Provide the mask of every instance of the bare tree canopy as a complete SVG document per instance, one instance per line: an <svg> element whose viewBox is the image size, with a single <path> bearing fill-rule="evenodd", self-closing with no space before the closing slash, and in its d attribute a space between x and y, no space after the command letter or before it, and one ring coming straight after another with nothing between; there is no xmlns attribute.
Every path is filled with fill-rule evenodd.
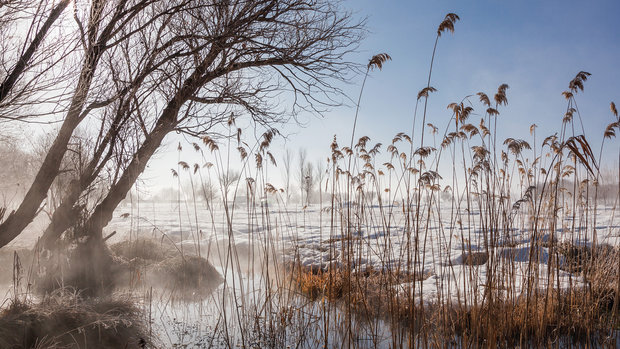
<svg viewBox="0 0 620 349"><path fill-rule="evenodd" d="M362 23L353 19L334 2L325 0L198 1L138 1L124 0L108 1L92 0L89 5L76 6L72 20L78 42L67 42L78 50L82 67L75 70L73 91L64 110L63 122L22 205L0 225L0 248L15 238L34 217L56 176L67 145L78 125L87 120L92 125L98 123L91 152L78 179L69 186L46 234L48 240L53 241L76 220L71 212L81 207L78 202L95 180L105 173L107 189L90 211L83 231L97 235L112 217L112 212L129 191L167 134L176 131L199 137L217 134L219 126L242 115L258 126L270 129L277 123L287 121L301 111L320 112L326 107L339 104L340 90L336 82L346 80L357 66L345 60L364 34Z"/></svg>
<svg viewBox="0 0 620 349"><path fill-rule="evenodd" d="M59 80L52 78L46 78L44 72L54 67L59 62L56 50L61 46L53 43L43 46L53 27L69 4L71 0L63 0L57 3L50 1L42 1L38 2L30 1L8 0L0 2L0 66L0 119L14 119L19 118L10 115L36 93L43 91ZM21 30L25 30L24 35L14 35Z"/></svg>
<svg viewBox="0 0 620 349"><path fill-rule="evenodd" d="M359 23L353 22L329 1L292 1L263 1L205 2L199 11L193 10L191 16L182 17L182 28L173 25L174 29L192 28L192 33L210 33L206 36L194 35L183 43L192 51L192 60L180 62L175 78L165 82L169 89L167 103L159 114L153 127L145 135L134 157L118 180L111 187L108 195L96 208L87 223L87 230L100 231L112 217L113 210L124 197L166 135L174 130L200 135L225 122L238 113L249 114L256 123L269 127L274 122L285 121L280 110L274 109L273 98L286 89L294 93L293 112L297 107L315 110L317 106L333 102L329 97L340 92L333 84L334 79L343 80L354 65L344 60L344 55L352 50L362 34Z"/></svg>
<svg viewBox="0 0 620 349"><path fill-rule="evenodd" d="M111 71L103 71L103 75L97 75L99 63L103 60L109 62L117 47L138 31L146 29L158 16L145 20L138 16L154 6L155 1L136 1L131 3L125 0L111 1L93 0L91 4L82 8L75 4L73 20L77 33L77 42L67 41L66 46L79 48L76 54L81 59L82 65L78 70L77 82L74 86L70 80L66 85L73 85L73 91L67 98L68 105L60 110L64 111L63 121L31 186L17 210L11 213L0 226L0 246L4 246L18 235L35 217L41 204L58 173L63 157L67 151L67 145L78 125L94 110L105 107L115 101L119 97L115 95L102 98L107 90L105 86ZM40 13L35 12L33 22ZM94 101L87 105L90 98ZM52 76L55 72L48 71Z"/></svg>

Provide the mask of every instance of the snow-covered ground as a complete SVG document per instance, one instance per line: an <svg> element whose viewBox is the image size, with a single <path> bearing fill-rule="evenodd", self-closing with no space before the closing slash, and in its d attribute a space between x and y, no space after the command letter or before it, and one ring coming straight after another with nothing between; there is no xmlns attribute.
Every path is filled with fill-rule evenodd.
<svg viewBox="0 0 620 349"><path fill-rule="evenodd" d="M345 210L318 205L301 208L272 206L268 207L240 205L227 211L220 206L210 211L202 202L195 206L190 202L141 202L133 205L127 204L119 206L104 232L105 236L117 232L107 241L111 244L127 239L148 238L174 242L183 253L200 255L207 258L226 279L225 284L206 298L193 301L179 299L174 290L154 290L149 288L134 290L158 337L165 346L223 347L237 345L239 340L262 346L265 332L256 332L257 320L262 324L279 321L282 315L291 316L287 330L281 334L275 326L272 335L286 337L278 343L289 343L294 347L298 340L304 340L302 347L317 347L323 335L307 331L321 331L326 321L336 329L328 334L330 343L341 343L347 336L339 329L339 309L325 317L324 303L310 301L286 289L287 284L275 273L267 275L262 267L268 258L270 266L291 262L314 268L339 267L347 260L356 271L381 270L405 272L408 258L412 261L414 275L424 275L423 280L415 281L415 297L427 303L448 300L469 302L483 296L489 263L467 263L467 254L485 251L485 234L481 228L480 212L458 213L449 206L425 212L420 221L421 232L407 234L407 219L402 206L366 207L353 209L350 214ZM499 284L517 298L521 293L525 278L537 272L540 287L546 287L547 272L557 273L552 279L555 287L581 286L584 277L577 271L571 273L563 269L549 268L550 255L549 246L550 233L545 226L538 233L539 246L532 247L531 221L523 215L516 215L510 230L497 238L493 247ZM620 208L600 205L595 210L574 214L561 210L557 220L556 239L578 245L591 245L593 241L618 248L620 244ZM353 332L362 347L371 337L379 347L390 340L390 326L376 318L373 325L361 324ZM405 279L391 286L404 293L411 292L411 280ZM16 245L36 241L36 228L21 236ZM272 298L272 291L279 287L278 297Z"/></svg>
<svg viewBox="0 0 620 349"><path fill-rule="evenodd" d="M105 233L118 232L110 239L111 243L123 239L150 238L174 240L184 253L200 254L220 268L225 265L231 251L235 261L250 268L257 268L258 260L266 255L283 262L298 262L304 266L323 269L340 265L347 260L357 271L376 270L404 270L408 259L417 264L410 273L424 276L423 287L418 290L425 301L431 302L439 297L461 297L485 282L487 270L485 263L474 265L466 262L467 254L485 251L485 235L480 227L479 212L472 211L469 215L457 214L448 206L421 218L422 231L417 234L418 253L415 253L416 233L407 234L406 219L401 206L371 207L353 211L350 215L344 210L335 210L317 205L298 209L273 207L268 209L241 205L227 211L220 207L209 211L205 206L171 202L163 203L144 202L137 205L119 206ZM503 284L515 294L520 293L522 281L528 273L538 273L544 281L548 272L549 250L544 242L549 239L549 230L543 229L538 233L540 244L531 250L532 235L527 220L517 218L514 225L523 228L513 228L498 239L493 254L499 268L507 268L502 272ZM620 209L607 206L598 206L596 212L596 230L587 230L585 226L593 227L594 210L587 213L587 225L583 215L561 214L557 224L556 240L588 245L596 238L598 244L620 246ZM554 279L562 287L581 284L581 275L557 269L558 275ZM345 233L348 220L354 228L348 238ZM342 258L346 252L351 259Z"/></svg>

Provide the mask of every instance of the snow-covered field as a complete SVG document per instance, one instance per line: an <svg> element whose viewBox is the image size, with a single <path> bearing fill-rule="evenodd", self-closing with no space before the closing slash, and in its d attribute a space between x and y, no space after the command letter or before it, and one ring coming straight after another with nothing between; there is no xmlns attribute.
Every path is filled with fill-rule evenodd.
<svg viewBox="0 0 620 349"><path fill-rule="evenodd" d="M183 254L199 254L208 259L225 278L224 284L207 297L193 300L181 299L175 290L154 289L149 286L132 290L162 347L232 347L242 344L263 348L277 342L311 348L320 346L327 336L329 343L340 343L347 338L356 341L358 347L388 347L393 337L392 326L380 318L354 325L356 330L348 332L340 326L346 313L337 307L326 310L326 304L301 297L289 281L284 280L271 268L295 263L316 270L338 267L349 262L355 272L375 271L410 272L415 278L404 278L390 287L406 296L415 281L415 298L427 304L447 301L471 303L485 296L485 286L490 268L486 258L493 261L494 283L514 297L523 295L525 280L537 279L539 288L547 287L547 280L552 280L554 288L580 288L585 282L581 271L555 267L548 243L551 235L546 225L541 227L537 235L538 244L532 244L531 217L516 213L511 227L494 239L493 246L488 247L488 230L481 228L485 218L480 212L454 209L449 204L439 210L426 208L420 219L421 231L407 234L411 220L400 205L355 207L350 211L325 205L312 205L307 208L239 205L226 211L220 206L210 210L200 201L195 207L190 201L177 202L144 202L120 205L104 232L104 237L116 232L107 243L144 238L173 242ZM576 246L607 245L617 249L620 245L620 209L614 206L600 205L585 212L559 211L554 239ZM16 247L36 240L35 226L18 240ZM468 255L486 255L486 247L493 253L477 262L468 262ZM555 253L560 265L565 257L560 253ZM264 328L268 324L279 324L283 327ZM266 331L277 339L265 337Z"/></svg>
<svg viewBox="0 0 620 349"><path fill-rule="evenodd" d="M156 203L147 202L119 207L105 233L117 232L110 243L124 239L147 238L174 240L184 253L200 254L219 268L226 264L228 246L232 247L235 260L244 265L249 265L267 254L282 262L297 262L306 267L327 269L348 261L357 271L376 270L404 270L408 258L417 264L411 272L425 275L420 294L429 303L439 297L459 297L465 289L485 283L487 270L484 263L466 263L467 255L485 252L485 235L480 227L480 213L473 211L468 215L458 214L449 206L422 218L420 226L424 229L417 234L417 243L419 247L415 250L416 234L407 235L406 219L401 206L366 207L360 217L361 210L355 210L348 218L346 210L334 210L318 205L298 209L273 207L265 208L241 205L226 211L220 207L209 211L204 205L181 202ZM527 273L537 272L541 276L547 275L549 249L545 243L549 238L549 231L540 228L538 246L532 247L530 225L525 217L517 217L513 228L498 238L493 253L501 268L510 268L502 273L506 287L518 292ZM597 244L620 246L620 209L609 206L600 206L595 210L582 215L561 214L557 224L556 240L570 242L575 245L590 245L596 236ZM558 269L559 274L554 281L561 287L581 284L580 274ZM346 237L346 223L349 218L353 227L351 236ZM592 225L594 216L597 222L595 232L583 227ZM343 258L344 248L350 248L348 258ZM563 257L559 255L560 265Z"/></svg>

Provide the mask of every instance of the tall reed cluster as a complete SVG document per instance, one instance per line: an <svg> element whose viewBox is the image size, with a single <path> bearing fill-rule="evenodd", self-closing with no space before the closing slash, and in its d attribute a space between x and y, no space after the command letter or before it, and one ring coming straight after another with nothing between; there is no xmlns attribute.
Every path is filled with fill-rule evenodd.
<svg viewBox="0 0 620 349"><path fill-rule="evenodd" d="M193 177L191 193L213 198L213 187L204 178L219 177L221 206L207 200L212 230L199 228L195 196L186 200L194 210L195 220L188 219L195 252L219 265L224 275L224 287L215 300L223 304L218 322L223 338L234 338L249 346L253 343L275 347L280 345L365 347L532 346L578 343L613 345L618 342L620 270L619 247L610 245L618 231L613 224L618 207L620 174L604 173L600 165L607 139L613 139L620 125L615 104L611 104L613 120L605 130L598 157L585 135L576 99L591 74L579 71L565 90L566 106L558 133L542 137L533 123L527 139L514 138L498 139L502 110L507 107L509 86L502 83L493 94L479 92L447 106L450 117L443 129L426 121L429 98L437 90L431 85L434 59L441 34L453 31L459 16L449 13L438 28L426 86L418 92L411 132L398 132L388 144L372 144L369 136L354 137L366 76L392 59L387 53L370 59L358 101L350 144L342 147L334 137L325 178L319 185L322 198L317 205L292 208L284 191L269 183L269 174L277 164L269 147L278 130L268 129L253 145L242 141L241 130L230 120L225 152L214 139L206 138L193 148L202 154L205 165L190 165L180 160L177 177L183 168ZM233 148L239 153L242 169L234 181L230 181ZM248 228L247 240L239 244L239 223ZM247 195L241 204L234 198L241 187ZM203 246L204 233L220 237ZM307 233L314 229L318 236Z"/></svg>

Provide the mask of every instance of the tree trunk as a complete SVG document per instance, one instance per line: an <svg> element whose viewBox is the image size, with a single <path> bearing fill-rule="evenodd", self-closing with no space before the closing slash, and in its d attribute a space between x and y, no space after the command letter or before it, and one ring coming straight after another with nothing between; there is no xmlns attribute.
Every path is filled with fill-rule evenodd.
<svg viewBox="0 0 620 349"><path fill-rule="evenodd" d="M90 238L78 243L76 248L70 253L69 268L63 281L63 285L73 287L80 292L80 296L95 297L109 295L116 285L119 276L118 269L111 252L107 247L102 239L96 239Z"/></svg>
<svg viewBox="0 0 620 349"><path fill-rule="evenodd" d="M39 211L40 206L59 171L60 166L70 140L74 131L82 119L82 112L98 62L103 52L102 48L93 43L80 72L80 77L66 117L35 178L18 209L12 212L0 226L0 248L6 245L19 235L27 225L31 223ZM94 23L99 23L99 18L93 18Z"/></svg>
<svg viewBox="0 0 620 349"><path fill-rule="evenodd" d="M74 180L70 185L68 191L62 199L61 203L53 213L50 223L44 232L42 238L38 241L38 246L48 250L54 249L56 243L60 237L66 230L75 225L79 218L82 208L76 205L82 190L78 180Z"/></svg>
<svg viewBox="0 0 620 349"><path fill-rule="evenodd" d="M180 107L180 106L167 107L153 132L149 134L121 176L118 182L111 187L107 195L101 203L97 205L94 211L86 223L86 229L90 238L98 239L102 239L102 230L108 223L112 219L114 210L125 197L139 176L144 170L148 161L158 148L167 134L173 131L176 126L176 116Z"/></svg>
<svg viewBox="0 0 620 349"><path fill-rule="evenodd" d="M139 176L144 170L149 160L161 144L166 135L174 130L178 123L178 114L183 104L201 88L208 81L214 78L218 75L206 74L209 66L213 63L220 52L220 43L216 42L212 46L210 51L202 62L196 68L190 77L186 79L182 86L167 104L158 120L154 129L146 138L121 176L117 183L112 186L104 199L96 208L86 223L86 228L90 238L102 239L102 231L112 218L114 211L120 202L124 199Z"/></svg>
<svg viewBox="0 0 620 349"><path fill-rule="evenodd" d="M6 245L19 235L28 224L30 224L38 213L41 203L47 195L47 193L58 173L62 159L67 149L67 146L74 130L79 123L79 110L74 109L74 113L70 111L57 136L54 142L50 148L29 190L17 210L12 212L0 226L0 248ZM82 107L85 97L80 101L76 101L76 107Z"/></svg>
<svg viewBox="0 0 620 349"><path fill-rule="evenodd" d="M83 207L76 205L80 197L81 193L89 187L99 174L105 163L110 159L113 153L114 144L118 134L116 128L111 128L105 136L103 141L95 152L93 157L80 175L79 179L71 182L61 201L60 205L56 209L53 214L50 222L37 246L49 250L54 249L57 241L65 231L75 225L79 218ZM110 144L107 154L103 156L104 150ZM118 114L115 122L123 115Z"/></svg>

